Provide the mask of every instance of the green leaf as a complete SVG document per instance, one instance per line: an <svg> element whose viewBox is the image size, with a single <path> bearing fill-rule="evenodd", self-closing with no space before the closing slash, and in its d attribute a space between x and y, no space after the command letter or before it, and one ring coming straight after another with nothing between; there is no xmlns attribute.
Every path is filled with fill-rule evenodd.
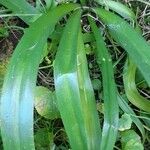
<svg viewBox="0 0 150 150"><path fill-rule="evenodd" d="M85 48L86 54L89 54L87 55L92 54L92 49L90 45L91 44L85 44L84 46Z"/></svg>
<svg viewBox="0 0 150 150"><path fill-rule="evenodd" d="M95 41L94 37L92 33L87 33L89 32L85 33L82 33L83 38L84 42L84 43L88 43L93 42Z"/></svg>
<svg viewBox="0 0 150 150"><path fill-rule="evenodd" d="M33 128L33 110L34 96L34 92L38 70L38 67L44 52L45 43L47 42L47 37L53 32L55 25L59 20L63 16L79 6L74 4L64 4L50 11L42 16L38 19L26 30L24 35L20 42L16 48L9 65L7 73L5 77L4 84L2 92L0 109L1 119L1 132L3 141L3 145L5 150L12 150L12 148L16 150L22 149L27 150L34 149Z"/></svg>
<svg viewBox="0 0 150 150"><path fill-rule="evenodd" d="M97 48L95 52L96 53L97 61L100 67L102 73L102 77L103 83L102 81L104 100L104 123L103 127L102 138L101 149L104 150L109 150L113 149L116 140L118 128L118 116L119 112L118 107L117 94L116 87L114 79L112 62L110 56L103 40L103 38L100 31L94 22L94 21L90 20L90 24L95 37L96 41Z"/></svg>
<svg viewBox="0 0 150 150"><path fill-rule="evenodd" d="M142 112L140 113L140 117L141 117L144 122L147 128L148 127L150 130L150 114L144 113L146 112ZM142 118L142 117L143 117L144 118Z"/></svg>
<svg viewBox="0 0 150 150"><path fill-rule="evenodd" d="M52 133L46 128L41 128L39 129L38 129L34 136L35 142L35 146L37 150L51 150L54 146L53 137L54 139L53 133Z"/></svg>
<svg viewBox="0 0 150 150"><path fill-rule="evenodd" d="M150 75L149 71L150 67L150 51L149 53L150 47L144 39L144 38L141 37L140 33L136 32L129 24L118 16L114 14L103 9L97 8L95 10L104 23L106 24L111 35L128 53L131 58L136 65L139 69L143 75L149 86L150 86Z"/></svg>
<svg viewBox="0 0 150 150"><path fill-rule="evenodd" d="M85 52L83 42L79 33L80 23L80 12L76 12L73 16L71 16L64 30L60 43L56 57L54 65L54 74L57 102L60 113L71 145L72 150L80 150L84 149L88 150L95 149L100 149L100 130L98 118L94 96L92 86L89 77L87 69L87 65L85 57ZM66 36L68 38L66 41Z"/></svg>
<svg viewBox="0 0 150 150"><path fill-rule="evenodd" d="M87 0L80 0L81 4L84 5L85 4Z"/></svg>
<svg viewBox="0 0 150 150"><path fill-rule="evenodd" d="M48 119L55 119L60 117L60 115L56 105L56 97L54 93L53 93L48 89L44 87L40 86L39 86L35 88L35 100L34 104L37 111L40 115Z"/></svg>
<svg viewBox="0 0 150 150"><path fill-rule="evenodd" d="M131 128L132 120L130 116L131 115L129 115L125 113L126 114L123 114L119 120L119 130L122 131L126 130Z"/></svg>
<svg viewBox="0 0 150 150"><path fill-rule="evenodd" d="M20 17L20 18L28 24L36 20L39 16L40 12L32 6L25 0L12 0L14 1L10 0L1 0L0 3L1 4L3 5L10 10L13 11L14 14L15 12L17 17L17 14L21 14L23 15L18 17ZM24 15L25 15L28 14L28 16L23 16Z"/></svg>
<svg viewBox="0 0 150 150"><path fill-rule="evenodd" d="M144 148L141 142L140 137L136 132L132 130L127 130L129 131L125 131L121 133L121 140L122 146L122 150L144 150Z"/></svg>
<svg viewBox="0 0 150 150"><path fill-rule="evenodd" d="M9 35L8 29L4 27L0 27L0 38L7 38Z"/></svg>
<svg viewBox="0 0 150 150"><path fill-rule="evenodd" d="M71 17L66 26L63 33L55 60L54 65L54 75L55 87L56 91L57 105L61 115L65 128L66 131L69 138L72 149L84 149L84 145L86 144L84 141L84 134L81 133L81 130L79 125L82 124L81 119L82 121L82 117L80 111L79 113L80 108L79 99L79 92L77 80L77 72L76 68L77 58L76 59L77 51L77 39L79 30L80 20L80 12L78 12L72 16ZM66 37L70 38L68 39L70 40L66 40Z"/></svg>
<svg viewBox="0 0 150 150"><path fill-rule="evenodd" d="M145 111L150 112L150 101L142 96L141 96L136 87L135 81L136 67L136 66L131 59L128 59L124 68L123 80L124 82L125 92L129 101L134 105L139 108Z"/></svg>
<svg viewBox="0 0 150 150"><path fill-rule="evenodd" d="M100 149L100 140L101 134L100 130L98 114L96 108L96 101L94 95L94 93L88 70L88 66L86 56L86 52L84 48L84 44L81 32L80 30L78 40L77 59L77 70L79 86L82 111L84 119L85 125L87 131L86 135L87 139L88 147L89 150L94 149Z"/></svg>
<svg viewBox="0 0 150 150"><path fill-rule="evenodd" d="M123 4L119 2L117 2L110 0L96 0L99 4L103 5L114 11L123 17L127 19L130 19L132 21L136 19L134 18L136 18L134 13L129 8Z"/></svg>
<svg viewBox="0 0 150 150"><path fill-rule="evenodd" d="M144 139L145 137L145 131L142 123L136 115L132 109L128 104L126 101L127 100L124 100L122 96L118 93L118 97L117 95L118 99L118 102L120 107L125 113L129 114L132 120L135 124L141 133L141 134L143 137Z"/></svg>
<svg viewBox="0 0 150 150"><path fill-rule="evenodd" d="M102 85L101 86L101 81L98 79L93 79L92 81L93 89L95 90L99 90L100 89Z"/></svg>
<svg viewBox="0 0 150 150"><path fill-rule="evenodd" d="M53 2L53 0L45 0L46 4L46 8L49 9L51 6Z"/></svg>

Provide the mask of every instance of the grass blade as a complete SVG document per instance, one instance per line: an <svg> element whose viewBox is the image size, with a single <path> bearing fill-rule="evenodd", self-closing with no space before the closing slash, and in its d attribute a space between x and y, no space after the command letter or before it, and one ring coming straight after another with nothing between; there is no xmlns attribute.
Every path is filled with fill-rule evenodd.
<svg viewBox="0 0 150 150"><path fill-rule="evenodd" d="M113 72L113 68L110 56L104 42L102 37L100 31L96 25L93 21L89 19L90 20L90 24L96 40L97 49L96 52L97 62L99 63L102 73L103 86L104 102L104 122L102 134L102 138L101 149L104 150L109 150L113 149L116 140L118 129L118 124L119 116L118 118L119 113L117 97L116 85L115 84ZM101 66L100 64L101 62Z"/></svg>
<svg viewBox="0 0 150 150"><path fill-rule="evenodd" d="M85 4L87 0L80 0L81 4L84 5Z"/></svg>
<svg viewBox="0 0 150 150"><path fill-rule="evenodd" d="M86 149L86 143L84 139L86 138L84 133L84 129L80 126L78 125L83 124L83 117L80 108L81 104L80 101L78 84L77 79L77 57L76 59L77 53L77 46L78 34L80 26L80 18L81 12L78 12L72 16L71 17L66 26L64 30L64 32L62 36L56 57L54 65L54 76L56 93L57 103L58 108L65 127L65 129L69 138L70 144L73 150L74 149ZM69 40L66 40L66 37L69 37Z"/></svg>
<svg viewBox="0 0 150 150"><path fill-rule="evenodd" d="M89 78L87 67L87 61L86 63L85 53L80 33L78 36L80 25L80 12L78 12L71 17L66 26L62 37L58 51L56 55L56 58L54 66L54 71L56 90L57 104L67 133L70 141L71 147L74 150L80 150L84 149L88 150L95 149L100 149L100 129L98 120L98 116L96 110L96 105L94 101L94 96L92 87L91 82ZM66 40L66 37L69 37L69 40Z"/></svg>
<svg viewBox="0 0 150 150"><path fill-rule="evenodd" d="M95 10L104 23L106 23L107 26L112 37L126 50L133 61L139 69L143 75L143 76L150 87L150 75L149 71L150 67L150 51L149 53L150 47L144 39L145 38L142 38L140 34L133 29L129 24L118 16L110 12L100 8L96 8Z"/></svg>
<svg viewBox="0 0 150 150"><path fill-rule="evenodd" d="M87 142L88 144L88 148L89 150L94 149L100 149L100 143L101 137L100 124L98 120L99 120L96 108L96 102L92 85L89 75L87 63L83 40L81 30L79 33L77 55L77 70L79 86L80 97L82 105L83 114L85 125Z"/></svg>
<svg viewBox="0 0 150 150"><path fill-rule="evenodd" d="M123 79L124 81L125 92L129 101L134 105L139 108L150 113L150 101L139 94L139 93L136 87L135 81L136 65L131 61L133 60L128 59L125 66L124 71Z"/></svg>
<svg viewBox="0 0 150 150"><path fill-rule="evenodd" d="M31 15L35 14L35 16L19 16L20 18L28 24L34 21L37 17L38 15L39 17L40 12L28 3L27 1L23 0L19 1L21 0L12 0L14 1L10 0L1 0L0 3L1 4L10 10L14 12L12 13L23 14L33 14Z"/></svg>
<svg viewBox="0 0 150 150"><path fill-rule="evenodd" d="M145 131L142 123L138 118L137 116L136 118L136 115L132 109L128 104L118 92L118 97L117 95L118 99L118 103L120 107L125 113L129 114L132 120L135 124L141 133L141 134L143 137L144 140L145 136Z"/></svg>
<svg viewBox="0 0 150 150"><path fill-rule="evenodd" d="M78 5L70 4L65 4L67 5L62 5L50 11L46 14L42 16L29 27L26 31L24 35L16 49L10 62L6 76L4 82L1 98L1 103L0 108L1 114L1 132L3 141L3 145L5 150L11 150L13 149L18 150L22 149L27 150L34 149L33 128L33 106L34 94L33 96L36 80L38 70L38 66L40 62L43 55L44 47L48 36L53 32L55 25L62 16L69 12L78 7Z"/></svg>
<svg viewBox="0 0 150 150"><path fill-rule="evenodd" d="M108 0L107 2L107 0L104 2L105 1L96 0L99 4L103 5L114 11L123 17L127 19L130 19L131 21L135 20L135 14L130 10L132 9L130 9L126 6L123 4L119 2L116 2L112 0Z"/></svg>

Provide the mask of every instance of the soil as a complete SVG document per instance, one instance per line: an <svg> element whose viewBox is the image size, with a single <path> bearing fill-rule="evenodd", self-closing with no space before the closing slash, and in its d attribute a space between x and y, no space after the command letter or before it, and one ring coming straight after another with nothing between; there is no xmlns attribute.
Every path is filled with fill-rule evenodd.
<svg viewBox="0 0 150 150"><path fill-rule="evenodd" d="M23 21L18 18L14 17L16 18L11 18L6 24L6 21L1 18L0 19L0 28L4 28L4 30L7 26L7 31L6 29L7 35L3 37L0 37L0 61L6 60L5 59L10 57L13 52L13 51L21 38L23 34L23 31L19 30L20 29L11 28L11 26L18 26L24 28L28 26L23 22Z"/></svg>

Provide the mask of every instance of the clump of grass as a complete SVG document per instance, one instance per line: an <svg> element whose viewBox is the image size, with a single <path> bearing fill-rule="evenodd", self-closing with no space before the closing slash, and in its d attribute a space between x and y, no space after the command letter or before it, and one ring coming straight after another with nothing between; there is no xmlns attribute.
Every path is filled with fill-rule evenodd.
<svg viewBox="0 0 150 150"><path fill-rule="evenodd" d="M136 96L140 99L146 99L149 106L149 91L148 91L150 83L148 70L150 63L144 60L149 58L148 50L149 46L133 29L133 28L111 12L112 11L126 18L131 25L138 26L141 28L141 33L148 42L149 36L149 2L141 0L136 1L119 1L124 3L124 6L115 2L105 3L99 1L92 3L85 0L78 2L74 1L75 4L65 4L66 2L60 0L59 4L64 3L58 7L58 3L49 1L39 1L22 4L18 7L17 3L1 1L3 5L13 12L6 14L7 11L1 7L4 14L1 16L4 22L3 28L5 32L2 32L1 40L6 44L11 32L18 37L17 32L13 32L14 29L20 30L24 32L23 37L16 48L8 67L8 72L5 78L2 96L1 115L2 125L1 125L3 144L4 148L8 150L13 147L16 149L34 149L34 141L36 149L69 149L70 147L74 149L114 149L134 149L134 143L140 149L147 148L149 141L149 111L146 107L145 102L141 108L140 101L133 103L132 99L134 95L128 91L138 88ZM56 95L55 99L57 106L52 105L48 106L44 105L46 99L50 101L52 100L43 92L41 100L42 113L37 113L37 107L35 106L33 119L34 91L35 85L48 87L47 91ZM127 61L127 57L134 60L138 74L136 73L136 78L131 81L123 80L123 75L125 76L127 72L124 67L129 68ZM61 118L48 119L45 115L44 109L50 113L56 106L60 113ZM19 24L21 21L21 26L8 19L18 15ZM124 86L133 83L135 84L134 89L130 88ZM81 13L80 4L87 6L83 6L83 17L80 18ZM129 9L125 5L130 7L136 15L136 20ZM138 41L143 42L138 46L131 44ZM8 103L11 104L10 110L6 110ZM6 134L8 127L13 132ZM14 42L14 48L18 39L16 38ZM116 7L121 6L123 11ZM64 18L60 20L62 13ZM130 33L135 36L130 37ZM19 18L23 19L23 25L21 20ZM109 7L110 11L106 11ZM39 62L41 66L38 68ZM73 10L73 13L68 12ZM82 21L82 26L79 25ZM28 111L28 116L25 115ZM120 26L124 24L123 28ZM144 51L142 54L141 49Z"/></svg>

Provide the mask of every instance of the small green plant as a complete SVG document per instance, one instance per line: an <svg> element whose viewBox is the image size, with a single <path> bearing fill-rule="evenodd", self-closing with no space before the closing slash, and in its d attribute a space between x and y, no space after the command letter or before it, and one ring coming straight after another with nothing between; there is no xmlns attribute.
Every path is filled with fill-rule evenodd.
<svg viewBox="0 0 150 150"><path fill-rule="evenodd" d="M113 149L119 132L119 122L121 122L122 148L126 150L128 146L131 146L130 141L126 136L130 132L131 138L136 137L141 150L143 148L139 136L130 129L132 121L134 122L144 138L145 134L142 124L128 104L119 93L114 78L114 71L110 52L105 42L104 34L109 35L110 41L114 41L126 51L128 56L124 73L125 92L129 101L138 108L150 113L150 102L141 96L136 89L135 81L135 71L137 67L150 87L150 46L140 34L137 30L138 27L135 14L129 8L119 2L102 0L88 1L89 0L71 1L63 1L45 0L45 4L41 0L37 0L34 7L25 0L21 1L17 0L1 0L0 4L6 7L13 12L13 14L21 18L29 27L25 29L24 34L16 48L9 63L2 90L0 110L1 126L1 133L4 150L35 150L33 124L34 126L34 103L36 108L39 113L47 118L56 118L61 116L69 141L72 150L109 150ZM101 124L96 107L96 102L93 88L88 69L88 64L86 56L86 48L85 43L93 43L93 50L102 75L102 85L103 95L102 97L104 105L103 111L104 117ZM56 55L52 65L54 69L54 74L55 94L51 92L48 93L47 89L36 89L36 83L39 65L47 54L52 52L47 50L49 44L46 39L51 39L50 46L56 50ZM84 22L82 17L86 17L86 22L90 27L89 34L84 33L83 26ZM126 116L119 121L119 107L130 116ZM41 110L38 105L39 99L43 103ZM38 133L48 137L45 130ZM129 125L124 125L124 119L128 119ZM39 140L37 133L35 142ZM133 69L130 65L134 65L134 71ZM49 98L50 103L46 102ZM134 139L133 143L137 142ZM44 93L46 97L44 100ZM56 112L52 109L55 108Z"/></svg>

